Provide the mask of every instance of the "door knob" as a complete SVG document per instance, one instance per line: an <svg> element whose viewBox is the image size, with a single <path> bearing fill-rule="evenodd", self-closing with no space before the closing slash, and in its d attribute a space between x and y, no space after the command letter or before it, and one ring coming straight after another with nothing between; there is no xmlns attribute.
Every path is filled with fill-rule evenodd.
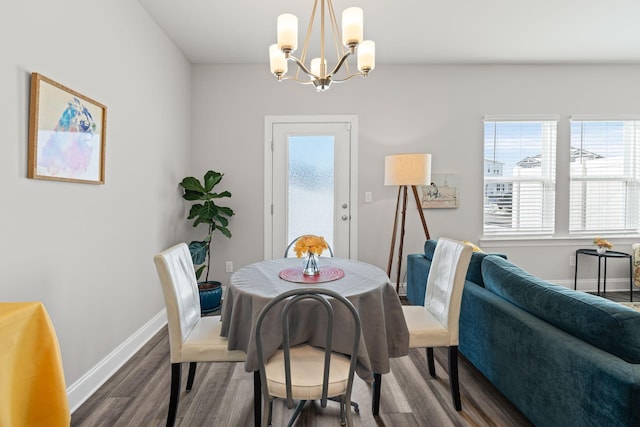
<svg viewBox="0 0 640 427"><path fill-rule="evenodd" d="M342 215L341 219L344 221L348 220L348 215Z"/></svg>
<svg viewBox="0 0 640 427"><path fill-rule="evenodd" d="M349 208L348 207L348 204L344 203L343 205L342 203L342 208L345 209Z"/></svg>

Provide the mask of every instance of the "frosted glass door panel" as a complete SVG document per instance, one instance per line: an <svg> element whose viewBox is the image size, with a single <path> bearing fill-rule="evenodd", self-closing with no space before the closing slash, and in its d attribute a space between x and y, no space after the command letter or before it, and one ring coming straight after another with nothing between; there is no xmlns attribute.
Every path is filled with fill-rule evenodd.
<svg viewBox="0 0 640 427"><path fill-rule="evenodd" d="M321 136L288 136L288 175L287 179L288 195L287 206L288 210L287 241L291 241L298 236L305 234L312 234L323 236L329 245L333 248L334 222L334 137L329 135Z"/></svg>
<svg viewBox="0 0 640 427"><path fill-rule="evenodd" d="M283 257L287 244L300 235L313 234L323 236L331 246L335 256L350 258L351 206L350 160L351 132L346 123L277 123L273 125L272 196L271 216L272 226L272 257Z"/></svg>

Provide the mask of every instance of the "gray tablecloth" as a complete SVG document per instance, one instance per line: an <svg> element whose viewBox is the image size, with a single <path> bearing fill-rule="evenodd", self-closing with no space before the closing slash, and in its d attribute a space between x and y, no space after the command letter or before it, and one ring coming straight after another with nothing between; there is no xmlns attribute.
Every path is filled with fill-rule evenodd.
<svg viewBox="0 0 640 427"><path fill-rule="evenodd" d="M300 258L284 258L255 263L245 267L233 274L225 296L222 313L222 336L228 337L228 349L247 352L245 370L250 372L259 369L254 338L256 320L263 307L274 297L283 292L299 287L321 287L334 290L352 302L360 316L362 332L359 353L357 374L364 379L370 379L372 371L380 374L389 373L389 358L408 355L409 336L400 301L385 272L374 266L357 261L338 258L320 258L320 265L338 267L344 271L344 277L334 281L310 285L285 281L279 277L280 270L303 266ZM305 301L299 304L298 313L293 313L298 320L291 325L292 344L307 342L312 345L321 345L326 327L322 316L311 307L315 302ZM334 327L334 351L348 354L350 350L349 336L343 332L352 324L347 310L337 309ZM263 340L267 357L274 353L280 345L279 332L279 310L275 310L276 316L265 318L263 325Z"/></svg>

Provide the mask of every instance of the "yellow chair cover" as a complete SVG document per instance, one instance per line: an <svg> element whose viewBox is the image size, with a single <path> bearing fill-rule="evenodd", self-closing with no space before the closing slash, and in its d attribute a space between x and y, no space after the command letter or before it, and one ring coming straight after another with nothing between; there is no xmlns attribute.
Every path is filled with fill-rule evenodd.
<svg viewBox="0 0 640 427"><path fill-rule="evenodd" d="M42 426L53 427L70 425L70 415L60 352L54 328L42 303L38 302L22 302L18 303L0 303L0 427L15 427Z"/></svg>

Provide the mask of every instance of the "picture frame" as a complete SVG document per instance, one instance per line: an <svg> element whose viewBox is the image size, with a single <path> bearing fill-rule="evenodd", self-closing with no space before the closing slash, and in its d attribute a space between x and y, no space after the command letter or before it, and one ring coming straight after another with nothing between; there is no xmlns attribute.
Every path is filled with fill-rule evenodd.
<svg viewBox="0 0 640 427"><path fill-rule="evenodd" d="M105 175L106 115L107 107L92 99L54 81L38 73L32 73L30 95L28 168L27 178L95 184L105 184Z"/></svg>
<svg viewBox="0 0 640 427"><path fill-rule="evenodd" d="M431 185L427 186L420 186L420 194L422 208L428 209L459 208L459 178L457 174L445 173L431 173Z"/></svg>

